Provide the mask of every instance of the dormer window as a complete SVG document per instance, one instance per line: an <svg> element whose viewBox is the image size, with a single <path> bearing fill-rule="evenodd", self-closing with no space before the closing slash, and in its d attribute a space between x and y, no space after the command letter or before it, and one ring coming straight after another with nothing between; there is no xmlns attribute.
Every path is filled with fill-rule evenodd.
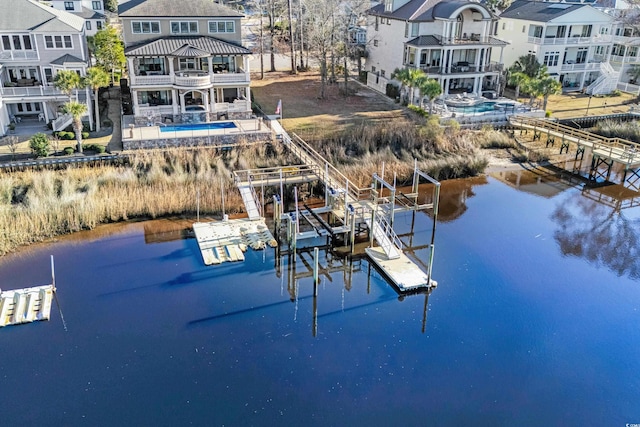
<svg viewBox="0 0 640 427"><path fill-rule="evenodd" d="M66 11L73 11L74 9L74 2L72 1L65 1L64 3L64 7Z"/></svg>
<svg viewBox="0 0 640 427"><path fill-rule="evenodd" d="M385 0L385 12L392 12L393 10L393 0Z"/></svg>
<svg viewBox="0 0 640 427"><path fill-rule="evenodd" d="M101 1L92 1L92 6L93 10L102 10L102 6Z"/></svg>

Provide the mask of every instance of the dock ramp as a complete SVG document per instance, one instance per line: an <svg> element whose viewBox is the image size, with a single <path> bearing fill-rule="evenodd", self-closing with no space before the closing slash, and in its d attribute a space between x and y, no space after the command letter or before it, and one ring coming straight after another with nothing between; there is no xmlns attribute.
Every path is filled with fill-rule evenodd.
<svg viewBox="0 0 640 427"><path fill-rule="evenodd" d="M258 203L256 201L256 196L255 191L251 185L239 185L238 187L248 215L249 220L255 220L261 218L261 214L258 207Z"/></svg>
<svg viewBox="0 0 640 427"><path fill-rule="evenodd" d="M395 234L387 222L383 218L381 215L377 217L373 224L371 218L367 215L365 215L365 221L373 236L380 246L386 255L388 259L395 259L400 258L401 247L400 241L394 242L397 238L393 239Z"/></svg>

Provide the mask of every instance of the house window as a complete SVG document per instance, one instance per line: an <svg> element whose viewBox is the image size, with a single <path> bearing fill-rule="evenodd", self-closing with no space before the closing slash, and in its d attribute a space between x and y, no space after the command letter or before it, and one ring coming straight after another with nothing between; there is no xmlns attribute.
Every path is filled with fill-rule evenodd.
<svg viewBox="0 0 640 427"><path fill-rule="evenodd" d="M45 36L45 45L47 49L62 49L64 48L69 49L73 48L72 39L71 41L71 36Z"/></svg>
<svg viewBox="0 0 640 427"><path fill-rule="evenodd" d="M387 25L390 25L391 23L391 22L390 18L387 18Z"/></svg>
<svg viewBox="0 0 640 427"><path fill-rule="evenodd" d="M9 36L5 35L3 35L2 38L3 45L3 49L6 51L12 50Z"/></svg>
<svg viewBox="0 0 640 427"><path fill-rule="evenodd" d="M195 70L196 68L196 60L193 58L181 58L179 61L179 70Z"/></svg>
<svg viewBox="0 0 640 427"><path fill-rule="evenodd" d="M147 33L160 34L160 25L158 21L132 21L132 33L137 34L149 34Z"/></svg>
<svg viewBox="0 0 640 427"><path fill-rule="evenodd" d="M374 66L371 67L371 72L374 73L376 72L376 67Z"/></svg>
<svg viewBox="0 0 640 427"><path fill-rule="evenodd" d="M411 26L411 36L414 37L418 36L419 32L419 23L412 23Z"/></svg>
<svg viewBox="0 0 640 427"><path fill-rule="evenodd" d="M101 1L92 1L92 6L93 10L102 10L102 6Z"/></svg>
<svg viewBox="0 0 640 427"><path fill-rule="evenodd" d="M163 90L158 91L138 91L138 104L148 104L149 106L166 105L171 105L172 103L171 91Z"/></svg>
<svg viewBox="0 0 640 427"><path fill-rule="evenodd" d="M506 24L504 21L502 24L502 30L505 30L506 28Z"/></svg>
<svg viewBox="0 0 640 427"><path fill-rule="evenodd" d="M74 2L72 1L65 1L64 4L65 10L68 11L73 11L74 9Z"/></svg>
<svg viewBox="0 0 640 427"><path fill-rule="evenodd" d="M103 28L103 22L101 21L96 21L96 24L97 30L102 30Z"/></svg>
<svg viewBox="0 0 640 427"><path fill-rule="evenodd" d="M375 18L375 31L378 31L379 23L379 18L377 15Z"/></svg>
<svg viewBox="0 0 640 427"><path fill-rule="evenodd" d="M87 30L91 30L91 21L86 21L86 28Z"/></svg>
<svg viewBox="0 0 640 427"><path fill-rule="evenodd" d="M522 29L522 33L525 33L526 31L526 25L523 25Z"/></svg>
<svg viewBox="0 0 640 427"><path fill-rule="evenodd" d="M44 73L45 79L47 83L52 83L53 79L53 75L52 70L51 68L44 68Z"/></svg>
<svg viewBox="0 0 640 427"><path fill-rule="evenodd" d="M378 41L376 38L374 41L374 46L377 47L378 45Z"/></svg>
<svg viewBox="0 0 640 427"><path fill-rule="evenodd" d="M543 64L546 66L556 66L558 65L559 57L559 51L548 51L550 52L545 52L543 60Z"/></svg>
<svg viewBox="0 0 640 427"><path fill-rule="evenodd" d="M405 23L405 32L404 36L406 39L409 35L409 23L407 23L409 22Z"/></svg>
<svg viewBox="0 0 640 427"><path fill-rule="evenodd" d="M393 2L392 0L385 0L385 12L392 12Z"/></svg>
<svg viewBox="0 0 640 427"><path fill-rule="evenodd" d="M208 24L209 33L235 33L235 25L234 21L209 21Z"/></svg>
<svg viewBox="0 0 640 427"><path fill-rule="evenodd" d="M21 43L21 37L18 35L14 35L13 37L13 41L14 49L17 50L22 50Z"/></svg>
<svg viewBox="0 0 640 427"><path fill-rule="evenodd" d="M198 33L198 26L197 21L178 21L174 22L171 22L171 34L187 34Z"/></svg>
<svg viewBox="0 0 640 427"><path fill-rule="evenodd" d="M384 77L385 77L385 70L381 70L380 73L381 76Z"/></svg>

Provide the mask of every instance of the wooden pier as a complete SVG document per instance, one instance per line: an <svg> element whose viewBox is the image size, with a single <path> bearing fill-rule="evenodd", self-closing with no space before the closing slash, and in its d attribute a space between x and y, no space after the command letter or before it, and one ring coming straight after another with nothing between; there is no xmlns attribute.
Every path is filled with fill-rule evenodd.
<svg viewBox="0 0 640 427"><path fill-rule="evenodd" d="M602 178L608 181L614 164L621 164L624 168L623 183L627 182L633 185L640 179L640 144L619 138L609 138L567 126L555 121L522 116L510 116L510 122L512 126L520 128L522 132L533 131L533 141L540 140L544 135L546 139L546 147L554 146L556 142L560 142L560 153L569 152L570 144L574 144L576 148L575 159L583 159L586 147L592 151L592 162L588 177L593 180ZM602 166L606 167L604 171L600 170Z"/></svg>

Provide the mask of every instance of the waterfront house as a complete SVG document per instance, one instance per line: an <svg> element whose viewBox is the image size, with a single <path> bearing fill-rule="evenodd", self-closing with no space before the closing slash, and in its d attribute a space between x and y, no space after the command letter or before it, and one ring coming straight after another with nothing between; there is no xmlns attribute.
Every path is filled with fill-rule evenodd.
<svg viewBox="0 0 640 427"><path fill-rule="evenodd" d="M367 61L368 85L383 92L394 70L404 67L421 69L430 77L440 82L444 95L466 93L479 95L484 92L497 90L502 69L502 53L507 43L493 35L498 18L479 2L460 0L387 0L369 10L367 41L368 56Z"/></svg>
<svg viewBox="0 0 640 427"><path fill-rule="evenodd" d="M7 134L10 122L19 127L40 122L44 125L51 121L58 130L71 124L71 117L59 113L60 107L70 98L53 86L53 79L59 70L73 70L83 77L88 66L88 52L85 35L85 23L83 19L75 15L44 5L32 0L0 0L0 80L0 135ZM92 126L92 106L89 89L80 89L78 93L78 100L88 104L88 120Z"/></svg>
<svg viewBox="0 0 640 427"><path fill-rule="evenodd" d="M207 0L191 0L183 2L172 0L131 0L119 6L119 15L122 21L129 80L132 96L132 106L136 124L147 125L158 123L180 123L207 121L222 119L243 119L251 117L249 60L250 51L241 45L241 21L244 15L224 5Z"/></svg>
<svg viewBox="0 0 640 427"><path fill-rule="evenodd" d="M103 8L103 0L51 0L51 6L57 9L63 10L78 16L85 20L85 34L91 37L106 26L106 17Z"/></svg>
<svg viewBox="0 0 640 427"><path fill-rule="evenodd" d="M588 88L593 94L610 92L615 89L620 74L610 66L609 60L613 54L617 56L613 49L612 29L614 28L614 17L588 4L556 2L541 2L525 0L517 0L501 14L496 34L511 43L504 53L504 63L508 66L512 65L520 56L530 54L535 56L541 64L546 66L550 75L556 77L562 84L564 91L581 91Z"/></svg>

